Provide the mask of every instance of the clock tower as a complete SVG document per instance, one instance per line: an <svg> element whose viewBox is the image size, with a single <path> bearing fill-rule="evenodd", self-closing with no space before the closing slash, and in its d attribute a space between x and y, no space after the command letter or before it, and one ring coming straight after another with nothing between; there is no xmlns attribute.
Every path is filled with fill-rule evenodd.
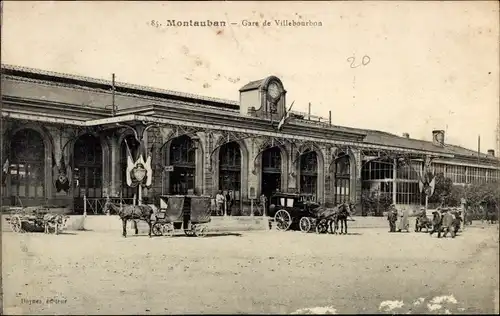
<svg viewBox="0 0 500 316"><path fill-rule="evenodd" d="M285 113L285 98L286 92L280 79L275 76L266 77L268 78L250 82L240 89L240 113L243 115L248 115L275 120L279 120Z"/></svg>

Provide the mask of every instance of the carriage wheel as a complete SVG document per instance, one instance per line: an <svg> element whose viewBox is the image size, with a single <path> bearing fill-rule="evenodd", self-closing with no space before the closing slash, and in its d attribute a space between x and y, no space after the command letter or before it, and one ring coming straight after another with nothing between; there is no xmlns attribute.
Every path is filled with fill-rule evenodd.
<svg viewBox="0 0 500 316"><path fill-rule="evenodd" d="M328 221L325 219L321 219L318 223L316 227L316 232L319 234L326 233L328 230Z"/></svg>
<svg viewBox="0 0 500 316"><path fill-rule="evenodd" d="M308 233L311 229L312 225L311 220L307 217L302 217L300 220L299 225L301 232L306 233Z"/></svg>
<svg viewBox="0 0 500 316"><path fill-rule="evenodd" d="M169 237L173 237L175 232L175 229L173 224L172 223L168 223L163 225L162 226L162 235Z"/></svg>
<svg viewBox="0 0 500 316"><path fill-rule="evenodd" d="M292 219L290 215L286 210L282 209L282 210L277 211L274 218L276 225L277 230L282 231L286 231L290 226L292 222Z"/></svg>
<svg viewBox="0 0 500 316"><path fill-rule="evenodd" d="M199 226L195 227L194 232L195 236L198 237L204 237L208 234L207 233L208 228L203 225L201 226Z"/></svg>
<svg viewBox="0 0 500 316"><path fill-rule="evenodd" d="M163 225L160 223L155 223L152 228L152 231L155 236L161 236L163 235L162 228Z"/></svg>
<svg viewBox="0 0 500 316"><path fill-rule="evenodd" d="M12 231L18 233L22 232L22 222L19 216L17 215L10 217L10 223Z"/></svg>

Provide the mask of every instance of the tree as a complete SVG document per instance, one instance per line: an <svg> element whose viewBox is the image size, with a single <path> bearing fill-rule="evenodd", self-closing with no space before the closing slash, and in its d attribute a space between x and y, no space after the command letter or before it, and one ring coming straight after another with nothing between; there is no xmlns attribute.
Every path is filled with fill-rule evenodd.
<svg viewBox="0 0 500 316"><path fill-rule="evenodd" d="M362 203L363 211L363 216L369 215L378 216L383 216L383 212L386 212L392 203L392 195L389 193L380 192L379 190L372 191L368 190L363 190L361 199Z"/></svg>
<svg viewBox="0 0 500 316"><path fill-rule="evenodd" d="M429 203L444 204L448 201L446 201L452 194L453 182L450 178L446 178L443 173L438 173L435 177L435 186L433 195L429 197Z"/></svg>

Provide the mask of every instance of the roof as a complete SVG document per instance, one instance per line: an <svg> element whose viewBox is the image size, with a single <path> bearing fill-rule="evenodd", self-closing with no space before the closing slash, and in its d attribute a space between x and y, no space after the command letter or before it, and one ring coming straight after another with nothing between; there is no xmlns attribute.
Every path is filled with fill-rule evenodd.
<svg viewBox="0 0 500 316"><path fill-rule="evenodd" d="M471 150L460 146L449 144L445 144L444 147L437 145L430 141L416 139L400 136L386 132L373 130L361 129L352 129L363 132L367 135L364 142L395 146L414 149L418 149L426 151L442 152L444 153L464 156L477 157L478 155L477 151ZM484 153L480 153L480 158L492 158L492 157Z"/></svg>
<svg viewBox="0 0 500 316"><path fill-rule="evenodd" d="M32 74L41 79L48 79L52 81L59 81L56 79L64 79L64 83L69 83L86 86L90 86L103 89L111 89L113 82L110 80L100 79L89 77L55 72L27 67L5 64L1 64L2 74L7 72L7 74L11 73L15 74L17 73ZM115 81L115 90L119 93L121 89L125 92L129 92L131 91L140 94L151 94L160 95L163 97L192 99L198 101L204 101L209 103L213 103L235 109L239 109L239 102L231 100L216 98L188 93L164 89L155 88Z"/></svg>
<svg viewBox="0 0 500 316"><path fill-rule="evenodd" d="M319 128L324 127L334 127L347 132L365 134L367 134L363 142L378 145L391 146L456 155L473 158L477 158L477 151L468 149L457 145L447 144L444 147L436 145L430 141L408 138L382 131L332 125L326 122L317 122L306 120L299 120L295 122L307 123ZM165 98L176 100L187 100L193 103L201 103L233 111L239 109L239 102L231 100L222 99L203 96L170 90L154 88L119 82L115 82L115 91L126 93L131 93L142 95L155 95L156 97ZM27 77L34 77L41 80L48 80L56 82L61 82L90 87L96 87L100 89L110 89L112 85L112 81L49 71L13 65L1 64L2 74L4 73ZM249 82L239 90L246 91L260 87L267 78ZM498 161L498 159L483 153L479 157Z"/></svg>
<svg viewBox="0 0 500 316"><path fill-rule="evenodd" d="M252 81L243 86L239 91L241 92L255 89L259 88L266 79L265 77L264 79L256 80L257 81Z"/></svg>

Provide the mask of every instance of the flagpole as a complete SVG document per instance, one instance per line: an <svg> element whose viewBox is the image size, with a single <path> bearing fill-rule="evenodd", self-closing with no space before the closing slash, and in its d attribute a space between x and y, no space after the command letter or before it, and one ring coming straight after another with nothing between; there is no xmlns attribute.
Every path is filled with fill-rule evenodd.
<svg viewBox="0 0 500 316"><path fill-rule="evenodd" d="M480 135L478 135L478 144L477 159L479 165L480 159Z"/></svg>
<svg viewBox="0 0 500 316"><path fill-rule="evenodd" d="M112 116L114 116L116 115L115 100L115 73L113 73L112 76Z"/></svg>

